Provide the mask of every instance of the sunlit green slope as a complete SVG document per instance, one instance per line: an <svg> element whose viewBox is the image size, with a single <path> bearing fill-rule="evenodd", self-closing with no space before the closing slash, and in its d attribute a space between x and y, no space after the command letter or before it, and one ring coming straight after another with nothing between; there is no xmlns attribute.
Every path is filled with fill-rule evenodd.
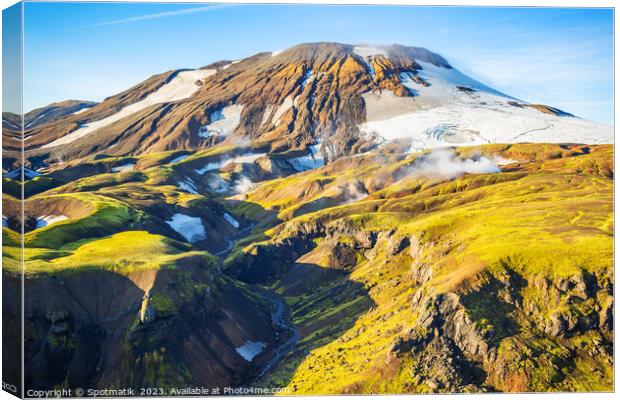
<svg viewBox="0 0 620 400"><path fill-rule="evenodd" d="M286 297L302 336L299 348L260 383L288 387L296 393L379 393L477 391L481 390L520 391L612 390L613 386L612 342L613 272L613 174L612 147L513 145L461 150L461 156L499 153L505 160L501 173L467 174L452 180L406 176L357 202L317 211L293 218L268 232L269 240L248 247L228 260L229 268L242 278L260 280L261 270L272 277L262 280ZM263 208L278 207L281 216L292 207L299 207L297 176L291 183L285 179L271 185L270 196L262 197L260 189L252 195ZM305 183L321 179L328 182L314 198L330 192L330 181L352 179L395 168L392 163L331 176L322 172L307 174ZM273 253L290 251L293 255L275 273L268 262Z"/></svg>

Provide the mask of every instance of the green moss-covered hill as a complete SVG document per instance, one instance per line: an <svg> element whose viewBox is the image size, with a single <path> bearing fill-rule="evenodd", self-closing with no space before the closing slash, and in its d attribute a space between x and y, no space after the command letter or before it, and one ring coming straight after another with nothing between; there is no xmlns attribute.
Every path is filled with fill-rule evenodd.
<svg viewBox="0 0 620 400"><path fill-rule="evenodd" d="M258 205L275 210L286 221L267 232L267 239L237 252L228 261L229 271L244 280L264 282L286 298L302 337L298 347L274 372L260 380L261 384L286 386L298 394L500 391L608 391L613 389L613 261L613 167L611 146L493 145L480 148L456 149L461 157L497 154L504 160L501 173L467 174L452 180L399 175L392 172L412 163L412 157L361 161L344 173L322 170L264 185L248 197ZM369 188L374 181L379 187L361 200L312 212L298 212L321 199L334 200L348 184ZM277 269L270 260L290 250L290 258L280 257Z"/></svg>
<svg viewBox="0 0 620 400"><path fill-rule="evenodd" d="M288 155L265 151L261 144L220 146L192 153L173 151L123 157L94 157L56 166L25 183L24 260L26 283L26 385L33 388L130 386L134 387L191 385L285 387L295 394L473 392L486 391L609 391L613 389L613 146L530 144L492 145L445 150L441 158L434 152L408 154L396 144L334 162L306 172L295 172L285 160ZM5 192L6 225L3 229L3 278L9 287L19 279L21 253L16 198ZM249 361L237 350L249 342L263 342L260 353ZM179 230L172 222L181 215L193 223ZM234 189L245 176L253 185L243 192ZM7 178L4 185L18 195L20 184ZM203 229L198 236L187 235L198 223ZM43 226L42 217L65 217ZM221 168L200 173L203 167L219 163ZM5 300L16 294L5 291Z"/></svg>

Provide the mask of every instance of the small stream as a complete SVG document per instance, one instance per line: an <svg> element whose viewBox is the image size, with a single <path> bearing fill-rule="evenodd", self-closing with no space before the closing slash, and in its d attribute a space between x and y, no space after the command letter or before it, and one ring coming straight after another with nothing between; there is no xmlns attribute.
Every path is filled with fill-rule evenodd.
<svg viewBox="0 0 620 400"><path fill-rule="evenodd" d="M285 341L280 343L276 348L272 350L272 355L265 363L255 378L261 378L281 361L293 349L300 339L300 335L297 329L288 319L287 313L288 309L285 303L279 295L272 291L257 287L254 287L254 290L265 299L271 302L275 306L271 316L273 325L278 332L280 340L285 337Z"/></svg>
<svg viewBox="0 0 620 400"><path fill-rule="evenodd" d="M238 231L236 234L225 239L227 243L227 247L225 249L215 253L213 254L223 260L228 256L232 250L234 246L235 242L247 236L251 231L258 223L253 223Z"/></svg>
<svg viewBox="0 0 620 400"><path fill-rule="evenodd" d="M273 310L271 316L272 324L276 330L279 343L275 348L271 350L271 355L261 368L254 379L259 379L276 366L293 349L300 339L300 335L296 327L289 321L288 308L283 300L276 292L254 285L252 287L253 291L267 301L272 304ZM223 261L229 254L237 241L247 236L256 225L255 222L242 229L236 234L230 237L226 238L227 246L225 249L213 254Z"/></svg>

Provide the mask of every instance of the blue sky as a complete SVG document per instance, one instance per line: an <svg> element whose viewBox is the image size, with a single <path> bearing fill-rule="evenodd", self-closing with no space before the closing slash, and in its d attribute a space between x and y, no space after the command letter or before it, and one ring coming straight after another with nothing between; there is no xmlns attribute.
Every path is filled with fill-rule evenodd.
<svg viewBox="0 0 620 400"><path fill-rule="evenodd" d="M2 68L2 103L3 111L10 111L20 113L22 101L21 92L21 57L22 7L21 2L3 10L2 18L2 35L3 39L2 54L3 63Z"/></svg>
<svg viewBox="0 0 620 400"><path fill-rule="evenodd" d="M425 47L442 55L462 71L503 92L527 101L552 105L586 118L613 124L613 11L606 9L493 8L292 5L239 5L119 3L33 3L25 4L25 110L68 98L99 101L143 80L153 74L172 69L199 67L221 59L237 59L263 51L279 50L302 42L331 41L347 43L396 43Z"/></svg>

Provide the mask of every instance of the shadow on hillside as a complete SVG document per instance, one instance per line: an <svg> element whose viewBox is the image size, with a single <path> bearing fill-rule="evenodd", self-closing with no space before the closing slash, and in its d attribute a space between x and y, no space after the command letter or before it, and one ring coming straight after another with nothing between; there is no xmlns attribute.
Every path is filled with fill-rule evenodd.
<svg viewBox="0 0 620 400"><path fill-rule="evenodd" d="M325 268L310 263L295 263L272 286L286 301L289 307L289 319L298 331L299 341L285 357L262 377L258 379L259 386L268 387L284 387L289 384L299 366L311 351L335 341L354 326L359 316L376 306L363 284L351 280L348 272Z"/></svg>
<svg viewBox="0 0 620 400"><path fill-rule="evenodd" d="M87 268L82 270L51 274L41 274L26 278L24 293L25 332L24 375L26 389L47 390L59 387L77 388L92 388L106 376L120 369L118 358L125 333L135 319L144 291L128 278L115 272Z"/></svg>
<svg viewBox="0 0 620 400"><path fill-rule="evenodd" d="M492 346L498 346L503 339L516 335L519 331L519 326L512 316L516 308L513 304L509 303L500 295L500 291L506 286L494 277L489 277L487 283L478 291L474 291L466 295L462 296L463 305L469 310L470 315L481 327L490 324L491 332L487 332L488 335L487 340ZM510 277L511 287L510 295L517 302L524 301L520 292L528 283L518 274L507 268L508 273Z"/></svg>
<svg viewBox="0 0 620 400"><path fill-rule="evenodd" d="M354 326L359 316L376 306L363 284L351 280L349 272L341 270L322 267L316 264L296 262L300 257L316 248L314 240L324 234L300 226L296 232L274 243L260 243L252 251L236 257L229 264L224 273L246 283L257 285L269 290L271 298L277 294L278 299L271 299L276 303L283 299L287 306L283 316L287 325L286 329L278 329L280 345L256 359L256 377L253 384L258 387L284 387L288 385L298 367L312 350L326 345L336 340ZM263 230L282 222L274 217L270 222L261 226ZM249 203L236 205L256 209L260 205ZM268 211L263 209L257 214L268 215ZM290 342L294 335L294 345ZM254 235L259 233L255 228Z"/></svg>

